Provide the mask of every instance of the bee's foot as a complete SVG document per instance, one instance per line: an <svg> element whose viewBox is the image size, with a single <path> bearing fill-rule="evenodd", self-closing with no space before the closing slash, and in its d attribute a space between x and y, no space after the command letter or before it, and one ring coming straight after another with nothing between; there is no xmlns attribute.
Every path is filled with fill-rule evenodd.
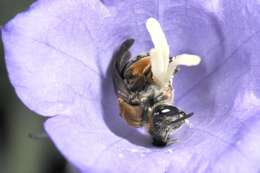
<svg viewBox="0 0 260 173"><path fill-rule="evenodd" d="M171 145L179 142L178 141L177 139L170 139L167 143L167 145Z"/></svg>

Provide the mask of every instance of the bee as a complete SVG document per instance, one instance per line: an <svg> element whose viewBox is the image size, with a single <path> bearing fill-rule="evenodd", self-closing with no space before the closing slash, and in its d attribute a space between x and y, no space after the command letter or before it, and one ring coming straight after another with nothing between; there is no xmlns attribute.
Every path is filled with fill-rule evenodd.
<svg viewBox="0 0 260 173"><path fill-rule="evenodd" d="M153 145L161 147L165 146L171 142L170 136L172 132L180 127L185 123L186 119L190 118L194 113L186 113L180 109L172 105L173 103L174 90L172 84L172 78L178 71L178 65L184 65L189 66L196 65L200 62L200 58L198 56L185 54L174 57L169 57L169 47L167 41L158 21L153 18L149 18L146 23L146 25L151 37L155 48L151 49L149 53L143 55L139 55L132 59L131 54L129 50L134 43L134 39L130 38L124 41L114 55L113 70L113 80L115 91L117 95L120 111L120 115L130 126L138 128L143 127L147 129L153 140Z"/></svg>

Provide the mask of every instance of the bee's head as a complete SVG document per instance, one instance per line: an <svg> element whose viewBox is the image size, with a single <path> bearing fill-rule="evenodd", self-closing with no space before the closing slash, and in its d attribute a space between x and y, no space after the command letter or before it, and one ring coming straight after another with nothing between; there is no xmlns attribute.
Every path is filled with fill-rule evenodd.
<svg viewBox="0 0 260 173"><path fill-rule="evenodd" d="M186 113L180 110L176 107L169 105L159 105L154 108L154 110L152 116L152 127L150 130L150 134L152 135L153 139L153 145L158 146L162 146L160 147L167 145L168 141L169 141L170 135L173 130L178 128L185 122L184 120L192 116L194 114L192 113L186 114Z"/></svg>

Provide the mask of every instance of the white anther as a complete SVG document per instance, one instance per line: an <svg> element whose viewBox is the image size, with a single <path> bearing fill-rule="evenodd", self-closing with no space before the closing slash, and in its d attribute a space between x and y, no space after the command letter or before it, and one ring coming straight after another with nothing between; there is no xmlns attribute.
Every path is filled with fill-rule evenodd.
<svg viewBox="0 0 260 173"><path fill-rule="evenodd" d="M199 64L201 60L201 58L200 57L196 55L186 54L180 54L182 55L177 55L172 61L169 65L168 68L166 76L166 80L170 79L177 67L177 66L181 65L188 66L195 66Z"/></svg>
<svg viewBox="0 0 260 173"><path fill-rule="evenodd" d="M180 54L182 55L177 55L175 59L173 59L172 63L176 64L177 65L193 66L195 66L199 64L201 60L201 58L200 57L196 55L186 54Z"/></svg>

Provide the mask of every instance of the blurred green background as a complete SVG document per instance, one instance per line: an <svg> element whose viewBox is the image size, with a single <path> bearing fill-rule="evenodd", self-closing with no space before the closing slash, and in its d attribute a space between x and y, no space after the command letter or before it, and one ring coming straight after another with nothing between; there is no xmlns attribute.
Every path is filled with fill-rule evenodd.
<svg viewBox="0 0 260 173"><path fill-rule="evenodd" d="M17 97L14 90L9 82L5 66L3 47L1 40L0 43L0 173L58 173L69 172L70 167L66 163L63 157L62 157L48 138L38 139L32 139L27 135L31 133L35 134L43 132L43 126L44 118L37 115L26 108ZM31 0L0 0L0 26L4 25L4 24L18 13L27 9L33 1Z"/></svg>

